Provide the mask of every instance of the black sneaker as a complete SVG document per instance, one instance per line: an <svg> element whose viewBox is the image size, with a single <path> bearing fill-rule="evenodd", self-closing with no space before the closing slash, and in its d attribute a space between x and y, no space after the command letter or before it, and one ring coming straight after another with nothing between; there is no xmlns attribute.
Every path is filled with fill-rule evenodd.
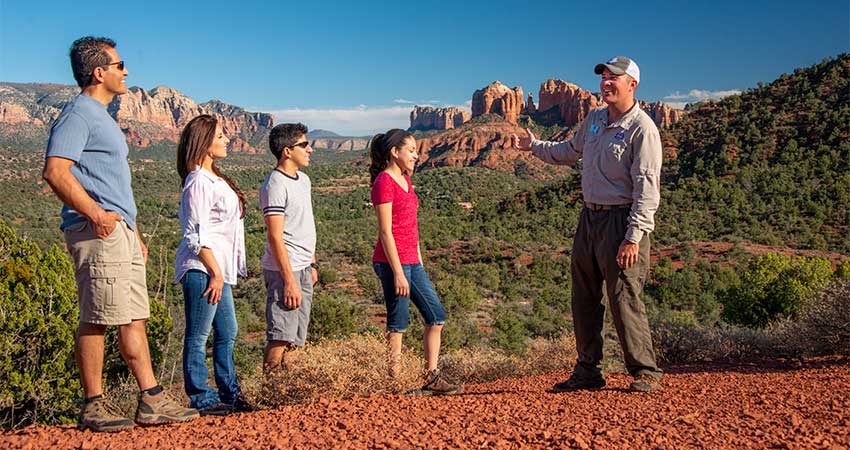
<svg viewBox="0 0 850 450"><path fill-rule="evenodd" d="M205 407L198 408L198 411L201 416L225 416L230 414L235 411L233 406L225 403L219 402Z"/></svg>
<svg viewBox="0 0 850 450"><path fill-rule="evenodd" d="M255 407L251 406L240 394L239 398L238 396L232 405L231 404L233 412L248 412L255 411Z"/></svg>
<svg viewBox="0 0 850 450"><path fill-rule="evenodd" d="M550 392L556 393L580 391L583 390L598 390L604 388L606 384L604 377L582 377L578 376L574 373L566 380L555 384L550 390Z"/></svg>

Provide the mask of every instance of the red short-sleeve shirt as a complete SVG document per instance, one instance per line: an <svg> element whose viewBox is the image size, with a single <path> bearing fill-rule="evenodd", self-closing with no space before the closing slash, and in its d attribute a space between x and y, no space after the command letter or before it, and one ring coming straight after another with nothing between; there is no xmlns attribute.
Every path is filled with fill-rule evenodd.
<svg viewBox="0 0 850 450"><path fill-rule="evenodd" d="M373 205L377 205L392 202L392 231L399 258L401 264L416 264L420 262L418 252L418 228L417 213L419 202L409 177L405 173L404 178L408 188L407 193L387 172L381 172L376 178L371 191L371 198ZM373 262L389 263L379 237L372 257Z"/></svg>

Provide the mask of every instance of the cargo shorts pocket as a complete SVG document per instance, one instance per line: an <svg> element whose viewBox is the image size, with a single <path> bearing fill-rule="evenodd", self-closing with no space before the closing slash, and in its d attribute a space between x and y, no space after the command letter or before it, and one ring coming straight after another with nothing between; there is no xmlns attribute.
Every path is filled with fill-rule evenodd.
<svg viewBox="0 0 850 450"><path fill-rule="evenodd" d="M125 304L130 298L130 278L131 264L127 262L98 262L89 264L89 274L90 282L89 291L92 310L100 314L109 314L119 310L121 305Z"/></svg>

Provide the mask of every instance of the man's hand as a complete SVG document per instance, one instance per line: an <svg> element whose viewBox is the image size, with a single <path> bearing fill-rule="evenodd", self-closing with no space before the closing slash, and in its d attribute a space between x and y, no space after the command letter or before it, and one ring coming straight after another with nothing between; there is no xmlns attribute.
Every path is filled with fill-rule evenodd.
<svg viewBox="0 0 850 450"><path fill-rule="evenodd" d="M639 245L625 240L620 244L616 260L619 267L625 270L631 268L636 263L638 259Z"/></svg>
<svg viewBox="0 0 850 450"><path fill-rule="evenodd" d="M138 225L137 225L135 230L135 234L137 238L143 258L143 261L146 266L148 259L148 249L144 243L141 237L141 235L139 231Z"/></svg>
<svg viewBox="0 0 850 450"><path fill-rule="evenodd" d="M525 130L526 134L521 137L516 134L511 134L511 139L513 147L521 151L530 151L532 142L536 139L530 129L526 128Z"/></svg>
<svg viewBox="0 0 850 450"><path fill-rule="evenodd" d="M123 217L112 211L101 210L101 212L96 216L92 222L97 237L101 239L106 239L115 229L117 222L123 221Z"/></svg>
<svg viewBox="0 0 850 450"><path fill-rule="evenodd" d="M221 297L224 283L223 277L219 274L211 274L207 289L204 292L201 297L209 296L207 300L209 304L213 305L218 303Z"/></svg>
<svg viewBox="0 0 850 450"><path fill-rule="evenodd" d="M312 284L315 285L318 281L319 274L317 269L314 267L313 267L311 272L312 276Z"/></svg>
<svg viewBox="0 0 850 450"><path fill-rule="evenodd" d="M287 308L292 309L300 308L302 297L300 287L293 275L289 280L285 280L284 293L284 303Z"/></svg>

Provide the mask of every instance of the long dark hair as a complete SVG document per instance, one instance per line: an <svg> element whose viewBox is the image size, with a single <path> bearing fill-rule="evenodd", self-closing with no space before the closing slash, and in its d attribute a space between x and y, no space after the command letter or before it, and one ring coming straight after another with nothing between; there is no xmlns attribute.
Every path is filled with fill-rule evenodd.
<svg viewBox="0 0 850 450"><path fill-rule="evenodd" d="M384 133L377 133L372 139L369 148L371 162L369 170L370 174L370 185L373 184L379 174L388 167L391 158L391 154L390 150L394 147L400 147L405 140L413 137L410 132L400 129L392 129Z"/></svg>
<svg viewBox="0 0 850 450"><path fill-rule="evenodd" d="M217 119L210 115L204 114L192 119L184 128L181 134L177 152L177 171L181 178L181 186L185 185L185 181L190 171L201 165L204 158L215 137L216 130L218 123ZM240 218L244 218L246 210L246 201L244 193L238 188L234 181L222 173L213 161L211 168L213 173L224 180L237 195L240 205Z"/></svg>

